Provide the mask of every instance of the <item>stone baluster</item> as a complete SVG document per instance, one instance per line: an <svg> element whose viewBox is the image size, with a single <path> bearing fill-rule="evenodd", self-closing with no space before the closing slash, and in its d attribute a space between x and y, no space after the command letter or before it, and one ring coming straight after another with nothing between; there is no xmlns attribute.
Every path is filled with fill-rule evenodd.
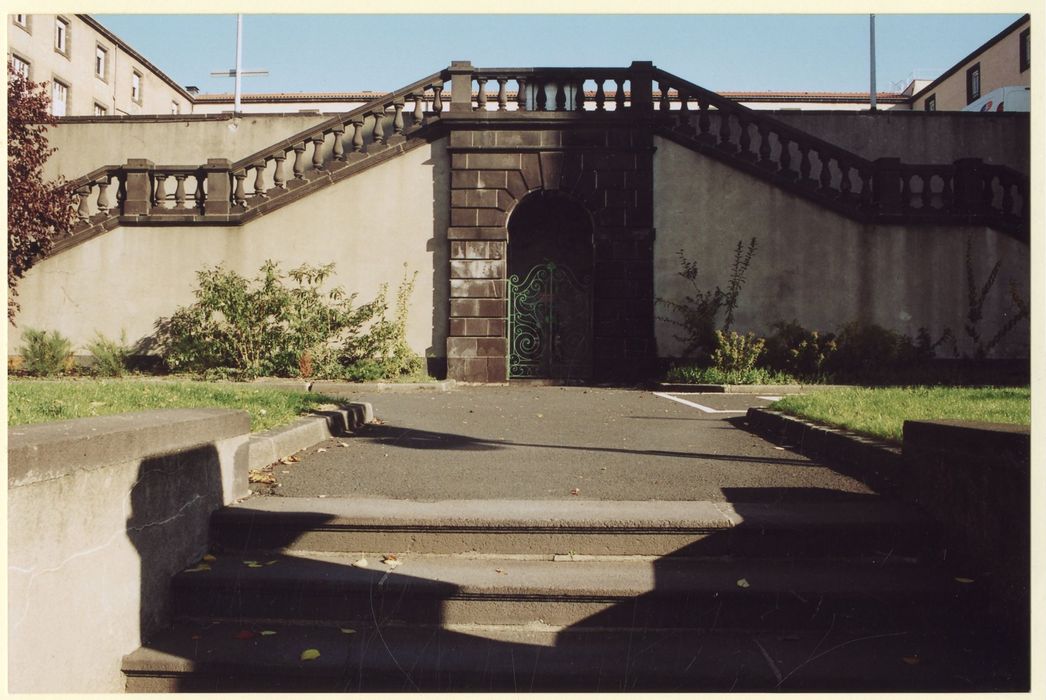
<svg viewBox="0 0 1046 700"><path fill-rule="evenodd" d="M334 161L344 161L345 159L344 145L343 140L345 129L344 123L333 126L332 130L334 137L332 149L332 156Z"/></svg>
<svg viewBox="0 0 1046 700"><path fill-rule="evenodd" d="M1017 184L1006 178L1000 177L1000 181L1003 186L1002 213L1006 218L1014 215L1014 204L1013 189Z"/></svg>
<svg viewBox="0 0 1046 700"><path fill-rule="evenodd" d="M605 111L605 105L606 97L604 87L604 82L601 78L596 80L597 86L595 96L595 109L600 112Z"/></svg>
<svg viewBox="0 0 1046 700"><path fill-rule="evenodd" d="M720 109L719 112L719 133L718 131L719 146L721 149L732 150L731 135L730 112Z"/></svg>
<svg viewBox="0 0 1046 700"><path fill-rule="evenodd" d="M850 198L852 187L852 183L850 175L851 167L850 162L841 161L839 162L840 170L840 195L842 199L847 200Z"/></svg>
<svg viewBox="0 0 1046 700"><path fill-rule="evenodd" d="M89 183L78 188L76 191L78 197L77 214L77 218L82 222L87 222L90 218L90 212L89 199L92 188Z"/></svg>
<svg viewBox="0 0 1046 700"><path fill-rule="evenodd" d="M689 105L690 95L679 91L680 107L677 120L677 129L688 133L692 133L692 128L690 124L690 112Z"/></svg>
<svg viewBox="0 0 1046 700"><path fill-rule="evenodd" d="M873 194L873 171L868 168L859 170L859 176L861 184L861 189L860 198L862 207L866 210L870 210L874 207Z"/></svg>
<svg viewBox="0 0 1046 700"><path fill-rule="evenodd" d="M574 108L575 111L584 111L585 99L584 80L579 80L575 83Z"/></svg>
<svg viewBox="0 0 1046 700"><path fill-rule="evenodd" d="M507 83L508 79L504 77L497 78L498 88L498 111L507 111Z"/></svg>
<svg viewBox="0 0 1046 700"><path fill-rule="evenodd" d="M821 164L821 169L819 175L819 179L820 189L823 191L828 191L831 185L832 177L830 166L831 159L830 156L822 151L819 151L819 157Z"/></svg>
<svg viewBox="0 0 1046 700"><path fill-rule="evenodd" d="M800 161L799 170L801 182L806 184L810 182L811 165L810 156L810 145L804 142L799 142L798 146L800 154Z"/></svg>
<svg viewBox="0 0 1046 700"><path fill-rule="evenodd" d="M414 125L417 126L421 124L424 118L424 94L422 90L421 92L416 93L412 96L415 102L413 113L413 117Z"/></svg>
<svg viewBox="0 0 1046 700"><path fill-rule="evenodd" d="M386 139L383 124L384 110L372 112L371 116L372 116L374 120L372 131L373 145L376 148L384 147Z"/></svg>
<svg viewBox="0 0 1046 700"><path fill-rule="evenodd" d="M273 183L274 181L274 188L285 189L285 176L284 165L286 158L286 151L281 151L274 155L275 165Z"/></svg>
<svg viewBox="0 0 1046 700"><path fill-rule="evenodd" d="M176 174L175 207L177 209L185 209L186 200L185 181L187 177L187 174Z"/></svg>
<svg viewBox="0 0 1046 700"><path fill-rule="evenodd" d="M933 173L926 173L921 176L922 183L921 198L922 209L926 211L931 209L933 197L932 187Z"/></svg>
<svg viewBox="0 0 1046 700"><path fill-rule="evenodd" d="M108 215L111 205L108 195L109 177L105 176L96 183L99 189L99 192L97 200L97 208L99 212L105 215Z"/></svg>
<svg viewBox="0 0 1046 700"><path fill-rule="evenodd" d="M779 165L781 174L790 179L794 174L791 168L791 141L788 137L782 136L779 132L778 139L780 144Z"/></svg>
<svg viewBox="0 0 1046 700"><path fill-rule="evenodd" d="M669 87L666 82L659 82L658 85L660 94L659 99L659 104L658 109L662 112L666 112L670 111Z"/></svg>
<svg viewBox="0 0 1046 700"><path fill-rule="evenodd" d="M698 102L699 106L698 133L699 137L705 137L710 135L710 128L709 105L706 100L699 98Z"/></svg>
<svg viewBox="0 0 1046 700"><path fill-rule="evenodd" d="M152 206L155 208L165 208L166 195L165 186L165 181L168 176L164 173L154 173L154 187L152 201Z"/></svg>
<svg viewBox="0 0 1046 700"><path fill-rule="evenodd" d="M874 206L877 211L884 214L898 214L904 209L905 184L900 167L900 159L895 157L889 158L879 158L874 161L873 183Z"/></svg>
<svg viewBox="0 0 1046 700"><path fill-rule="evenodd" d="M544 81L535 79L533 82L535 95L535 107L536 111L546 111L547 101L547 86Z"/></svg>
<svg viewBox="0 0 1046 700"><path fill-rule="evenodd" d="M517 78L517 111L524 112L528 111L527 106L527 101L526 97L527 93L527 81L526 77L521 76Z"/></svg>
<svg viewBox="0 0 1046 700"><path fill-rule="evenodd" d="M740 130L739 143L740 154L742 158L749 160L753 157L750 150L751 144L751 139L749 131L750 122L739 115L738 120Z"/></svg>
<svg viewBox="0 0 1046 700"><path fill-rule="evenodd" d="M432 87L434 93L433 104L433 111L437 116L441 114L443 110L442 94L443 90L443 84L437 84Z"/></svg>
<svg viewBox="0 0 1046 700"><path fill-rule="evenodd" d="M356 117L351 121L354 131L352 141L352 150L354 154L362 154L364 141L363 132L364 122L363 118Z"/></svg>
<svg viewBox="0 0 1046 700"><path fill-rule="evenodd" d="M477 105L476 110L481 112L486 111L487 96L486 93L486 84L489 79L485 77L477 75L475 78L478 86L477 91Z"/></svg>
<svg viewBox="0 0 1046 700"><path fill-rule="evenodd" d="M619 78L615 80L616 85L615 96L615 109L618 111L624 110L626 98L625 91L625 78Z"/></svg>
<svg viewBox="0 0 1046 700"><path fill-rule="evenodd" d="M761 123L757 126L758 130L760 142L758 150L758 162L760 166L769 169L773 169L773 163L771 159L772 149L770 142L770 132L768 127Z"/></svg>
<svg viewBox="0 0 1046 700"><path fill-rule="evenodd" d="M233 196L233 202L235 205L245 207L246 205L246 198L244 184L246 177L246 171L241 169L234 173L235 185Z"/></svg>
<svg viewBox="0 0 1046 700"><path fill-rule="evenodd" d="M255 177L252 196L259 197L266 197L265 192L266 189L264 179L264 175L267 164L265 160L254 162L251 166L255 171Z"/></svg>
<svg viewBox="0 0 1046 700"><path fill-rule="evenodd" d="M402 137L404 129L404 119L403 114L404 104L403 100L395 100L393 103L394 110L393 127L394 137Z"/></svg>
<svg viewBox="0 0 1046 700"><path fill-rule="evenodd" d="M205 193L205 184L207 179L205 174L202 170L194 173L195 187L193 194L194 203L197 210L203 213L205 209L206 194Z"/></svg>
<svg viewBox="0 0 1046 700"><path fill-rule="evenodd" d="M555 111L566 111L566 84L565 80L559 80L554 84L556 89L555 96Z"/></svg>
<svg viewBox="0 0 1046 700"><path fill-rule="evenodd" d="M324 134L315 134L308 139L313 143L313 149L312 164L314 169L319 170L323 170L324 168L322 149L324 138Z"/></svg>
<svg viewBox="0 0 1046 700"><path fill-rule="evenodd" d="M293 176L296 180L300 180L304 179L304 153L306 149L306 142L304 141L296 144L292 147L295 153L295 158L292 167Z"/></svg>

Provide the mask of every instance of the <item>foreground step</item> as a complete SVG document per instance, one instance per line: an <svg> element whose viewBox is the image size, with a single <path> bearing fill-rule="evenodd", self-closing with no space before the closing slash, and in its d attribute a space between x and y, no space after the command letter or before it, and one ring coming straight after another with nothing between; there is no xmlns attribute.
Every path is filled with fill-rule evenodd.
<svg viewBox="0 0 1046 700"><path fill-rule="evenodd" d="M501 691L722 691L817 690L856 691L1003 690L1010 687L1007 674L973 638L903 630L756 633L692 630L582 631L526 628L355 627L230 623L180 623L123 660L128 692L179 691Z"/></svg>
<svg viewBox="0 0 1046 700"><path fill-rule="evenodd" d="M250 619L337 620L352 623L382 624L392 621L415 624L517 624L540 621L548 624L608 627L654 627L733 626L779 628L788 626L826 628L832 625L896 621L912 628L956 622L956 611L974 605L980 592L977 584L959 582L944 571L900 562L790 559L677 559L613 558L609 560L559 561L512 558L402 555L394 571L380 563L380 555L367 555L367 568L353 565L362 555L299 552L291 556L261 552L219 556L207 570L189 570L176 576L172 584L175 609L184 617Z"/></svg>
<svg viewBox="0 0 1046 700"><path fill-rule="evenodd" d="M930 523L913 508L877 498L809 503L735 503L704 501L648 502L459 500L431 502L379 499L255 498L217 512L212 519L212 541L219 550L294 550L348 552L379 551L435 553L495 552L503 554L557 554L683 556L734 555L817 556L878 552L918 556L934 536Z"/></svg>

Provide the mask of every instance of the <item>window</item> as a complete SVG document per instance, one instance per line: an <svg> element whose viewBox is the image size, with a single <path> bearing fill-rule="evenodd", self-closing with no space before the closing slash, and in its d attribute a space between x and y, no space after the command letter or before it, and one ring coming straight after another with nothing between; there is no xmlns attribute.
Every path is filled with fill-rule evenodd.
<svg viewBox="0 0 1046 700"><path fill-rule="evenodd" d="M69 86L56 79L52 82L52 114L55 116L65 116L67 112L68 99L69 95Z"/></svg>
<svg viewBox="0 0 1046 700"><path fill-rule="evenodd" d="M94 105L94 116L107 116L109 110L104 106L96 102Z"/></svg>
<svg viewBox="0 0 1046 700"><path fill-rule="evenodd" d="M980 64L978 63L967 70L966 79L967 105L981 96L981 83Z"/></svg>
<svg viewBox="0 0 1046 700"><path fill-rule="evenodd" d="M936 104L936 98L934 94L927 97L924 104L924 111L930 112L937 111Z"/></svg>
<svg viewBox="0 0 1046 700"><path fill-rule="evenodd" d="M30 79L30 66L29 62L16 55L12 55L12 65L16 73L17 73L27 80Z"/></svg>
<svg viewBox="0 0 1046 700"><path fill-rule="evenodd" d="M28 29L28 15L24 14L14 14L13 17L14 23L24 29Z"/></svg>
<svg viewBox="0 0 1046 700"><path fill-rule="evenodd" d="M107 74L107 64L108 52L106 48L100 45L96 46L95 67L95 76L105 81Z"/></svg>
<svg viewBox="0 0 1046 700"><path fill-rule="evenodd" d="M1030 27L1022 31L1019 37L1019 68L1021 72L1030 69Z"/></svg>
<svg viewBox="0 0 1046 700"><path fill-rule="evenodd" d="M69 22L60 17L56 18L55 33L55 50L58 52L68 56L69 32Z"/></svg>
<svg viewBox="0 0 1046 700"><path fill-rule="evenodd" d="M140 104L142 100L141 97L141 89L142 75L137 71L133 71L132 75L131 94L131 99L135 102Z"/></svg>

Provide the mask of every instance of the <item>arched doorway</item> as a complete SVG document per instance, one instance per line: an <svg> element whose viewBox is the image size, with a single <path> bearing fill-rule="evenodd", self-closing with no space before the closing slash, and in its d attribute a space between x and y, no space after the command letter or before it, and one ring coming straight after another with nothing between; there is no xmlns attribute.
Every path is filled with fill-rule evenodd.
<svg viewBox="0 0 1046 700"><path fill-rule="evenodd" d="M592 263L593 229L590 215L584 207L573 199L554 191L538 191L526 196L515 208L508 222L508 303L509 377L584 380L592 377Z"/></svg>

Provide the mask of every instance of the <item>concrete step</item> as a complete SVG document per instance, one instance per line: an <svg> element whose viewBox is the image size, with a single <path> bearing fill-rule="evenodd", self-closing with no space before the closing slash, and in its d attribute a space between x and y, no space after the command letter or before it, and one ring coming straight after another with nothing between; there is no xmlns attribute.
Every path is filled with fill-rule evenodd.
<svg viewBox="0 0 1046 700"><path fill-rule="evenodd" d="M248 551L235 556L221 555L207 569L180 572L172 582L174 609L183 617L246 619L336 620L351 624L520 624L538 622L560 626L607 627L666 627L825 628L836 625L894 621L910 626L947 625L960 610L975 607L980 591L977 583L961 583L944 571L894 560L768 559L732 558L681 559L619 558L578 561L402 554L394 570L381 563L379 555L365 555L367 567L357 566L359 554L297 552L292 556Z"/></svg>
<svg viewBox="0 0 1046 700"><path fill-rule="evenodd" d="M564 554L682 556L736 555L821 556L882 552L908 556L924 554L934 535L932 525L913 508L878 498L810 503L733 503L709 501L456 500L428 502L373 498L374 499L253 498L218 512L212 518L212 541L218 550L235 550L432 553Z"/></svg>
<svg viewBox="0 0 1046 700"><path fill-rule="evenodd" d="M182 622L123 659L128 692L185 691L233 692L376 691L713 691L943 691L1004 690L1014 687L1003 659L996 659L983 637L899 628L749 633L725 630L562 630L534 627L349 627L327 624L307 625ZM302 652L312 649L320 656L302 661Z"/></svg>

